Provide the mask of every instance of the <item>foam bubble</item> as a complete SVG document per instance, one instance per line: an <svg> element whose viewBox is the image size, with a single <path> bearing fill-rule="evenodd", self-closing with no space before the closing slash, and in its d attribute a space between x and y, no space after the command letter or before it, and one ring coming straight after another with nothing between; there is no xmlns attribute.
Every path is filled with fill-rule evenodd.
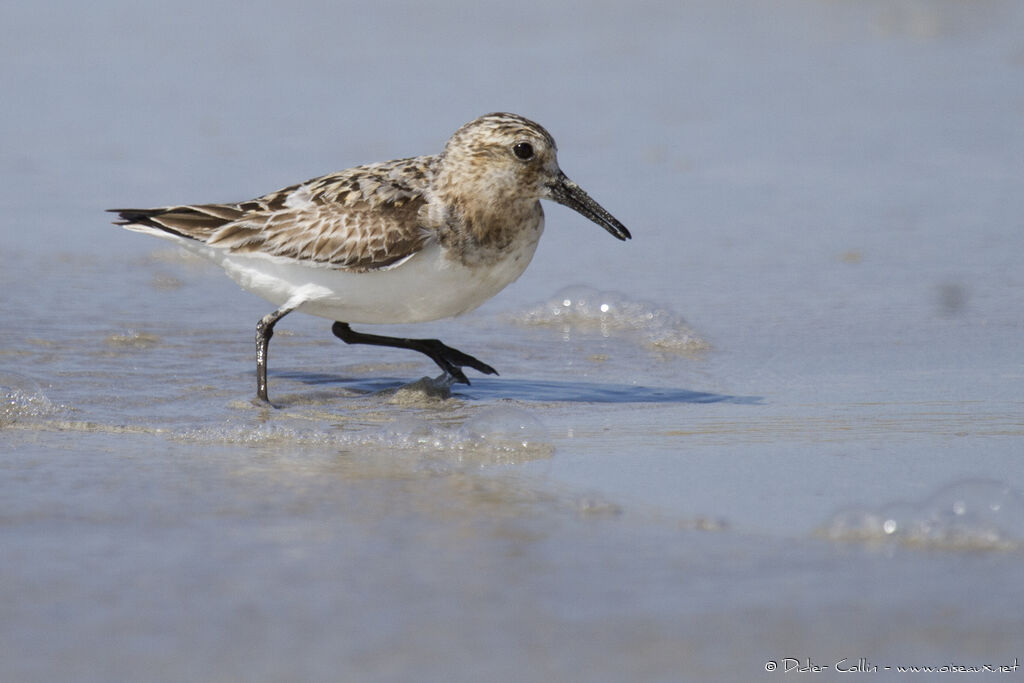
<svg viewBox="0 0 1024 683"><path fill-rule="evenodd" d="M574 332L599 333L604 337L619 336L630 337L652 350L684 354L689 354L709 349L710 345L695 332L679 315L650 303L632 300L620 293L598 290L588 287L577 286L562 290L549 300L511 316L512 321L521 325L555 327L561 329L566 339Z"/></svg>
<svg viewBox="0 0 1024 683"><path fill-rule="evenodd" d="M241 425L231 425L219 427L205 427L174 432L169 435L174 440L190 442L225 444L237 444L255 446L277 445L298 446L332 446L338 444L338 439L332 435L275 424L260 424L255 426Z"/></svg>
<svg viewBox="0 0 1024 683"><path fill-rule="evenodd" d="M494 407L486 410L466 421L456 433L456 437L462 448L467 448L513 452L527 452L538 448L545 449L550 447L547 435L547 431L539 420L527 411L511 407Z"/></svg>
<svg viewBox="0 0 1024 683"><path fill-rule="evenodd" d="M836 513L821 530L822 535L834 540L876 543L888 543L927 548L963 550L1012 550L1024 546L1024 498L1008 485L988 480L964 480L945 487L923 501L891 503L876 510L848 509Z"/></svg>
<svg viewBox="0 0 1024 683"><path fill-rule="evenodd" d="M160 343L160 338L155 335L138 331L133 329L129 329L123 333L108 335L104 342L110 346L128 349L148 349L153 347Z"/></svg>
<svg viewBox="0 0 1024 683"><path fill-rule="evenodd" d="M454 455L461 460L474 460L483 463L509 463L549 457L554 449L541 422L526 411L511 407L489 408L460 424L435 424L410 415L405 415L381 427L352 431L319 431L274 424L236 425L188 430L172 434L171 438L185 441L253 445L325 446L352 449L356 448L419 451L425 453Z"/></svg>
<svg viewBox="0 0 1024 683"><path fill-rule="evenodd" d="M459 459L493 463L510 463L549 457L554 451L545 427L536 417L524 410L512 407L496 407L487 409L465 421L461 426L439 426L411 417L400 418L376 433L366 434L363 438L395 448L415 449L456 455Z"/></svg>
<svg viewBox="0 0 1024 683"><path fill-rule="evenodd" d="M36 382L24 376L10 372L0 373L0 429L21 420L40 417L53 413L55 409L54 404L46 397L41 388Z"/></svg>

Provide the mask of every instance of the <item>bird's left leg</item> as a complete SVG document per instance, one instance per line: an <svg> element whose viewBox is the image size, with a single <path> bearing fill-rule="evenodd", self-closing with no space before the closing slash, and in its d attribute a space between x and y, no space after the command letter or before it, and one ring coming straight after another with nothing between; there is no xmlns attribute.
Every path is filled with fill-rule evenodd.
<svg viewBox="0 0 1024 683"><path fill-rule="evenodd" d="M273 335L274 325L283 317L297 308L298 304L289 302L261 319L258 323L256 329L257 363L257 390L258 398L265 402L269 402L267 390L267 363L269 342Z"/></svg>

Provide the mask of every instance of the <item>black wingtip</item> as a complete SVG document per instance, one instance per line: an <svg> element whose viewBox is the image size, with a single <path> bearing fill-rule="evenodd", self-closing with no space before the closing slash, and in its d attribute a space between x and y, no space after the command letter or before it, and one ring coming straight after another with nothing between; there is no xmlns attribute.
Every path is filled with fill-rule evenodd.
<svg viewBox="0 0 1024 683"><path fill-rule="evenodd" d="M188 234L154 219L169 213L168 208L159 208L157 209L107 209L106 212L118 214L121 220L111 222L116 226L143 226L156 229L176 236L192 240L199 239L195 236Z"/></svg>
<svg viewBox="0 0 1024 683"><path fill-rule="evenodd" d="M154 227L161 227L149 220L154 216L159 214L159 211L138 209L106 209L105 212L118 214L120 221L114 221L114 225L122 225L139 224L148 225Z"/></svg>

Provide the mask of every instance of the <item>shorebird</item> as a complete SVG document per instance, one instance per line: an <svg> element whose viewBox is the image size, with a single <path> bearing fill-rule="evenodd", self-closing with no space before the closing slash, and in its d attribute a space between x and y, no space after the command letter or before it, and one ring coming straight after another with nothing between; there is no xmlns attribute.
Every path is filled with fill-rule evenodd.
<svg viewBox="0 0 1024 683"><path fill-rule="evenodd" d="M262 297L278 308L257 322L257 396L267 403L267 353L276 323L294 310L333 320L332 333L347 344L365 344L414 350L428 356L443 370L448 381L470 384L462 368L467 366L485 374L498 374L490 365L434 339L409 339L356 332L349 324L387 324L425 322L459 315L475 309L518 278L529 264L545 225L540 199L548 199L574 209L622 241L631 237L630 232L558 168L555 140L541 125L513 113L491 113L466 123L453 134L440 154L369 164L321 176L242 203L182 205L145 209L110 209L122 219L114 224L172 241L219 264L241 287Z"/></svg>

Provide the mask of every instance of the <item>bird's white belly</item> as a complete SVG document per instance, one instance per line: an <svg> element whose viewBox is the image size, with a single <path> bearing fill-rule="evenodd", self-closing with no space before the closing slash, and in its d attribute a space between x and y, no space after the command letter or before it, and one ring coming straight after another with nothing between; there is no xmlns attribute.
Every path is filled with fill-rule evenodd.
<svg viewBox="0 0 1024 683"><path fill-rule="evenodd" d="M293 260L252 253L240 253L206 247L203 254L216 260L239 285L278 306L288 303L303 312L333 320L354 323L388 324L430 321L462 314L478 307L520 276L531 260L540 236L538 229L509 246L498 259L476 266L468 266L446 256L439 244L433 242L401 264L387 269L357 272L316 265L305 265Z"/></svg>

